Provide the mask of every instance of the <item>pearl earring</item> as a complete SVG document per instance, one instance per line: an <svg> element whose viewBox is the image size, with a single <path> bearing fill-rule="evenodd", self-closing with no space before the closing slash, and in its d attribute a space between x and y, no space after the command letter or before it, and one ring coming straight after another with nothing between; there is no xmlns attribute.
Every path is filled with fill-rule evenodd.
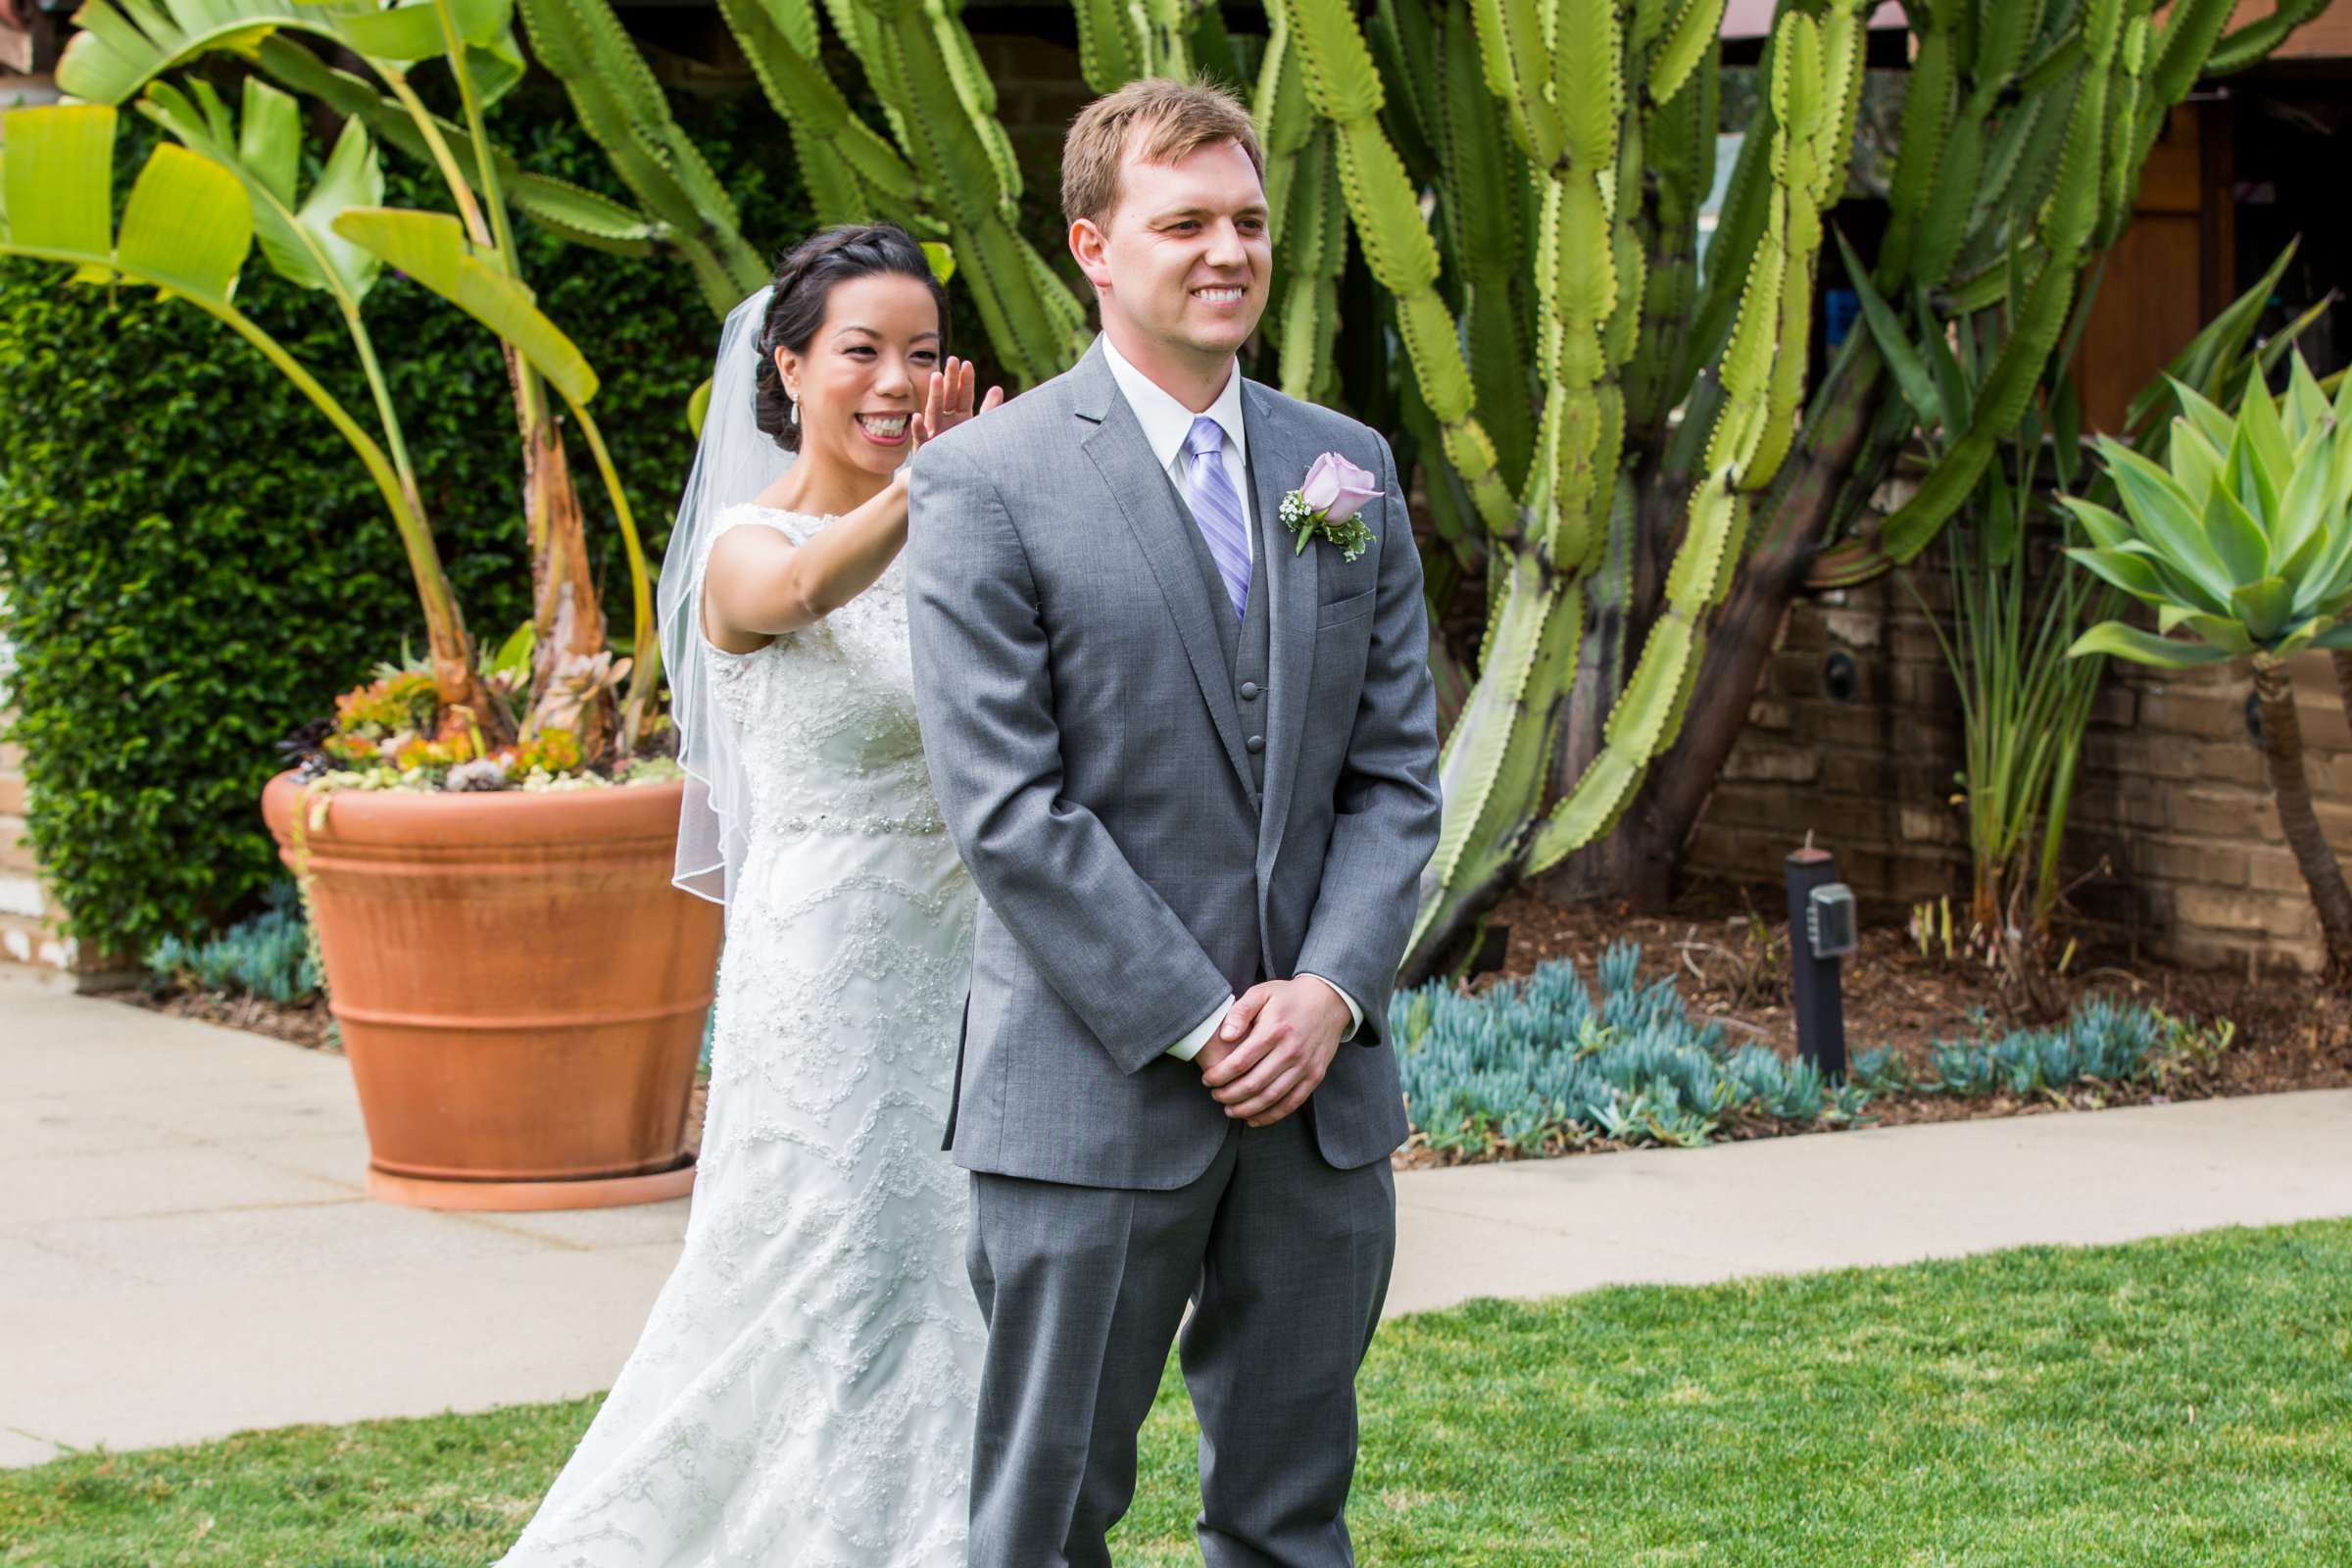
<svg viewBox="0 0 2352 1568"><path fill-rule="evenodd" d="M791 400L790 416L790 423L796 427L800 424L799 401L796 394L788 394Z"/></svg>

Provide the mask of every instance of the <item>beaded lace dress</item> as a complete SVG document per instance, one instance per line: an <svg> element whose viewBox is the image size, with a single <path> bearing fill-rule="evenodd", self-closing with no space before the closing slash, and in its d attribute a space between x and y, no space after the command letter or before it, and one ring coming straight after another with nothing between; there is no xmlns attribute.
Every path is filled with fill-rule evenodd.
<svg viewBox="0 0 2352 1568"><path fill-rule="evenodd" d="M701 643L718 709L738 726L751 788L750 845L730 902L717 994L709 1108L684 1250L613 1389L505 1568L963 1568L967 1471L985 1332L962 1265L967 1181L941 1151L969 958L974 896L929 791L913 703L902 563L895 562L873 587L815 626L739 656ZM823 519L739 505L716 527L770 526L801 543Z"/></svg>

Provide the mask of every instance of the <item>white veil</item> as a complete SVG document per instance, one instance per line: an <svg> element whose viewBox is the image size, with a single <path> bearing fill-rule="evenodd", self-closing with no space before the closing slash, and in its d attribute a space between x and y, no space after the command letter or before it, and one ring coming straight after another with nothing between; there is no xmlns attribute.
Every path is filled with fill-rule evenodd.
<svg viewBox="0 0 2352 1568"><path fill-rule="evenodd" d="M679 731L679 759L687 775L672 881L689 893L723 904L729 899L747 848L750 801L739 738L711 702L700 610L703 571L724 510L756 499L788 469L794 458L757 425L758 341L771 291L764 287L729 312L721 332L703 430L665 552L659 587L661 646L671 688L671 716Z"/></svg>

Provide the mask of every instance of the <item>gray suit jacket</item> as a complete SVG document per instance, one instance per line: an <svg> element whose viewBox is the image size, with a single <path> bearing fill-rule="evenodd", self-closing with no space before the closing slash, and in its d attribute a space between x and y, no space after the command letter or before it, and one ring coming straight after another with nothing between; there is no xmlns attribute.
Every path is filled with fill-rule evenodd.
<svg viewBox="0 0 2352 1568"><path fill-rule="evenodd" d="M1243 410L1260 544L1251 593L1271 592L1271 676L1246 723L1213 615L1232 613L1196 567L1191 512L1155 460L1098 345L1070 371L924 446L910 473L909 610L918 708L930 772L948 825L983 898L949 1144L958 1163L978 1171L1096 1187L1175 1189L1206 1169L1229 1126L1195 1066L1162 1054L1192 1027L1257 980L1309 970L1335 981L1363 1005L1364 1023L1306 1105L1322 1157L1343 1170L1386 1158L1408 1131L1385 1014L1439 822L1435 722L1418 558L1388 443L1357 421L1246 381ZM1386 494L1362 513L1375 542L1351 564L1320 539L1298 554L1276 520L1281 498L1326 449L1373 471ZM1258 795L1245 745L1262 730L1264 790Z"/></svg>

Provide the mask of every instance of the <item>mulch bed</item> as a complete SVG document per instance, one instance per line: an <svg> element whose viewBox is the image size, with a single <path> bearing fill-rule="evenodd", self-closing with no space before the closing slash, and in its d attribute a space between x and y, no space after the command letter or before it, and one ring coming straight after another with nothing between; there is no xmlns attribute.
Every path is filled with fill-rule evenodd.
<svg viewBox="0 0 2352 1568"><path fill-rule="evenodd" d="M2173 1073L2161 1084L2089 1086L2065 1094L1965 1099L1931 1095L1875 1096L1867 1111L1867 1125L1902 1125L2266 1093L2352 1086L2352 1001L2302 972L2186 971L2142 958L2127 970L2122 954L2079 954L2064 982L2073 1003L2097 994L2143 1001L2174 1016L2235 1025L2230 1046L2211 1061ZM1588 976L1608 946L1627 939L1641 945L1643 980L1673 972L1694 1016L1724 1024L1728 1044L1751 1041L1796 1055L1795 1020L1788 1001L1787 924L1780 889L1738 890L1713 887L1695 893L1663 915L1636 913L1624 906L1556 904L1531 889L1512 896L1492 917L1511 929L1502 969L1471 983L1477 991L1504 978L1523 978L1544 960L1569 957ZM1848 1054L1889 1045L1912 1066L1924 1065L1933 1044L2024 1026L2006 1016L1989 969L1969 960L1923 956L1905 929L1886 925L1864 928L1860 950L1841 965ZM1718 1129L1725 1142L1817 1131L1778 1122L1739 1120ZM1440 1156L1408 1144L1399 1164L1442 1164ZM1605 1152L1622 1146L1598 1140L1561 1153Z"/></svg>
<svg viewBox="0 0 2352 1568"><path fill-rule="evenodd" d="M294 1005L279 1004L254 997L233 997L193 990L173 990L155 994L139 988L105 993L107 999L154 1011L262 1034L307 1048L341 1054L330 1038L332 1021L322 1001Z"/></svg>

